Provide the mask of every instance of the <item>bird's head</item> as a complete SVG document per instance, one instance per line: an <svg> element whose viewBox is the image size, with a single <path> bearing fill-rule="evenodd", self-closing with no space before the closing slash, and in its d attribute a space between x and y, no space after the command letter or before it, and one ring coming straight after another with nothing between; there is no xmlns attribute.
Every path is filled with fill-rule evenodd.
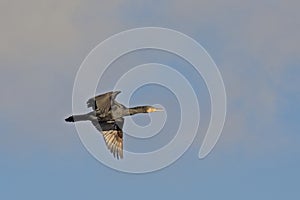
<svg viewBox="0 0 300 200"><path fill-rule="evenodd" d="M161 108L157 108L150 106L146 106L146 111L147 113L156 112L163 111L163 109Z"/></svg>

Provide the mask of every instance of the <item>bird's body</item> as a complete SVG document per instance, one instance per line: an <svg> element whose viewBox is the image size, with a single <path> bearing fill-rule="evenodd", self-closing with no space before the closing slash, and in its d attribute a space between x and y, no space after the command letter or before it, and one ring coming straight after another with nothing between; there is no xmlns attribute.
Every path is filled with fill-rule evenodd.
<svg viewBox="0 0 300 200"><path fill-rule="evenodd" d="M110 92L103 94L97 96L88 100L86 105L94 110L86 114L80 115L72 115L64 120L68 122L87 121L91 121L94 126L102 133L108 149L112 152L115 157L119 158L123 158L123 132L122 130L125 116L133 115L139 113L146 113L158 111L162 111L160 109L149 106L140 106L132 108L128 108L123 105L119 103L115 100L116 96L121 92L120 91Z"/></svg>

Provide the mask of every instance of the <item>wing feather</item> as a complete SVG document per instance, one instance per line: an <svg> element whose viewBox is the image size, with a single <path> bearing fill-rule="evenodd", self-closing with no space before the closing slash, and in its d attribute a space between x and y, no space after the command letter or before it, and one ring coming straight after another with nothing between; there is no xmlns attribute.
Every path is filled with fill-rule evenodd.
<svg viewBox="0 0 300 200"><path fill-rule="evenodd" d="M101 117L105 117L108 113L114 103L116 96L121 92L119 91L113 91L115 92L110 92L103 94L97 96L89 99L87 102L87 107L92 107L92 109L96 111L98 116Z"/></svg>
<svg viewBox="0 0 300 200"><path fill-rule="evenodd" d="M92 121L93 125L95 126L97 130L99 130L102 134L107 147L109 150L113 155L115 157L118 159L121 158L122 160L123 156L123 133L122 129L124 121L123 117L119 119L114 121L106 122Z"/></svg>

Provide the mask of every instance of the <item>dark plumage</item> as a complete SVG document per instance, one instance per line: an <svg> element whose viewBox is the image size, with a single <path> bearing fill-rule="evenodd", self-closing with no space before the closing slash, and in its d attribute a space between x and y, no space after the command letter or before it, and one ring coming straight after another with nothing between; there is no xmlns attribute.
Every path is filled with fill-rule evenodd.
<svg viewBox="0 0 300 200"><path fill-rule="evenodd" d="M123 105L119 103L115 100L116 96L121 92L119 90L114 92L110 92L103 94L97 96L88 100L87 103L87 107L92 107L93 111L89 113L81 115L73 115L65 119L66 122L91 121L92 123L102 134L109 150L113 153L114 157L123 158L123 132L122 130L124 122L124 118L123 117L140 113L147 113L159 111L162 111L162 109L151 107L153 106L140 106L132 108L127 108Z"/></svg>

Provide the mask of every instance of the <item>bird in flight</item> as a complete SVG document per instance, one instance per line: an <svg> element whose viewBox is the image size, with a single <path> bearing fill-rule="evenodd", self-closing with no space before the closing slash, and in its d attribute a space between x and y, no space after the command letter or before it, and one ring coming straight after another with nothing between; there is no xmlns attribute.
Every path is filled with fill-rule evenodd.
<svg viewBox="0 0 300 200"><path fill-rule="evenodd" d="M72 115L64 120L67 122L91 121L97 130L101 132L104 138L106 145L116 159L123 158L123 132L122 130L124 122L124 117L141 113L149 113L164 110L150 106L141 106L130 108L126 107L115 100L120 91L114 91L103 94L101 94L95 97L91 98L87 101L87 107L92 107L93 111L86 114L76 115Z"/></svg>

